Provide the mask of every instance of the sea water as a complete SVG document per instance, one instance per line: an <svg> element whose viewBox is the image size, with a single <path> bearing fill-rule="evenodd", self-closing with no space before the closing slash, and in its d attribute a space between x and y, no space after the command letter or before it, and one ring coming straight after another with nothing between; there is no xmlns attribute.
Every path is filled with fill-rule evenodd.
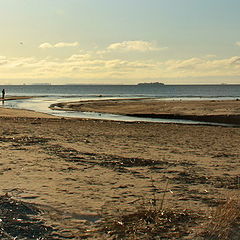
<svg viewBox="0 0 240 240"><path fill-rule="evenodd" d="M49 97L56 96L65 97L65 98L74 96L75 97L96 97L100 96L109 97L153 97L160 98L164 97L171 98L176 98L183 97L190 98L194 97L205 98L235 98L240 96L240 85L227 85L221 84L223 85L161 85L157 86L147 85L83 85L14 85L0 86L0 88L6 88L7 94L17 96L38 96Z"/></svg>
<svg viewBox="0 0 240 240"><path fill-rule="evenodd" d="M122 116L109 114L78 112L52 110L48 107L54 103L65 102L91 100L116 99L131 98L149 98L171 100L196 100L201 99L224 100L228 100L240 98L240 84L238 85L161 85L157 86L147 85L72 85L2 85L1 88L6 90L6 96L33 96L35 98L20 100L5 101L4 106L13 108L26 109L66 117L76 117L87 118L104 119L130 121L140 121L163 122L173 122L196 123L192 121L157 119L141 118Z"/></svg>

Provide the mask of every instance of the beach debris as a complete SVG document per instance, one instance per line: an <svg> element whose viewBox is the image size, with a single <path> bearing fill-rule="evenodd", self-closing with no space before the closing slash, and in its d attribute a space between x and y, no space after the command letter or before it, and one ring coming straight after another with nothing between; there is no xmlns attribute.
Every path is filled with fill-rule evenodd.
<svg viewBox="0 0 240 240"><path fill-rule="evenodd" d="M30 137L27 136L23 137L0 137L0 143L3 142L8 142L19 145L29 146L38 144L42 144L46 143L51 140L49 138L37 137Z"/></svg>
<svg viewBox="0 0 240 240"><path fill-rule="evenodd" d="M51 155L57 156L67 161L75 163L81 165L92 165L96 166L97 165L102 167L109 168L115 171L122 172L128 172L134 175L134 176L142 178L142 174L137 171L130 169L136 167L152 167L162 165L167 166L173 164L169 161L157 161L153 159L135 158L119 156L120 155L105 154L85 152L79 151L73 148L67 148L57 144L49 145L45 146L45 150Z"/></svg>
<svg viewBox="0 0 240 240"><path fill-rule="evenodd" d="M46 226L43 221L38 218L41 212L35 205L28 203L23 203L25 202L15 200L7 195L3 195L5 196L0 196L0 238L8 240L17 239L52 239L51 234L53 230L50 226Z"/></svg>
<svg viewBox="0 0 240 240"><path fill-rule="evenodd" d="M76 162L80 163L97 164L101 166L110 167L130 167L145 166L149 166L161 164L163 163L161 162L150 159L134 158L130 158L114 155L106 154L102 154L86 152L82 152L75 150L77 149L70 148L66 148L59 145L51 145L46 148L49 152L68 161Z"/></svg>
<svg viewBox="0 0 240 240"><path fill-rule="evenodd" d="M154 239L178 239L183 236L186 236L190 234L189 229L197 224L196 220L200 216L188 210L177 211L172 209L165 210L161 210L155 207L153 208L149 208L143 205L132 212L125 213L121 213L117 216L111 216L107 217L100 222L99 230L104 234L113 237L110 239L141 239L145 240Z"/></svg>
<svg viewBox="0 0 240 240"><path fill-rule="evenodd" d="M238 175L233 176L235 175L231 176L218 176L214 177L214 185L216 188L220 188L235 189L240 189L240 176Z"/></svg>
<svg viewBox="0 0 240 240"><path fill-rule="evenodd" d="M192 185L195 184L208 184L209 182L209 176L203 175L201 175L195 171L191 170L189 171L183 170L185 171L178 172L177 176L176 176L171 180L175 183L190 184Z"/></svg>
<svg viewBox="0 0 240 240"><path fill-rule="evenodd" d="M201 184L205 185L210 184L217 188L235 189L239 189L240 184L239 175L227 176L211 176L207 175L204 173L200 173L195 170L193 168L191 169L185 169L187 170L177 172L177 175L170 179L172 183L185 184L189 184L194 185Z"/></svg>

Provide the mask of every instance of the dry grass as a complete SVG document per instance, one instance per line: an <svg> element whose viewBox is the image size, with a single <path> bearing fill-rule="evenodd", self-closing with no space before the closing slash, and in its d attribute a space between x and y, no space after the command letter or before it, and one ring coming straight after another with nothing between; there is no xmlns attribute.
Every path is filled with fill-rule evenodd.
<svg viewBox="0 0 240 240"><path fill-rule="evenodd" d="M225 204L218 207L214 213L210 218L211 219L209 223L207 223L206 227L200 234L200 235L203 239L212 240L239 240L240 238L240 199L235 197L228 200Z"/></svg>
<svg viewBox="0 0 240 240"><path fill-rule="evenodd" d="M163 210L159 209L155 206L151 207L147 207L146 202L137 208L133 212L127 213L122 213L117 216L110 217L103 220L100 231L106 234L112 238L110 239L142 239L146 240L157 239L179 239L183 236L187 236L189 233L189 229L196 224L196 216L192 212L187 210L179 211L174 211L173 209L169 209Z"/></svg>
<svg viewBox="0 0 240 240"><path fill-rule="evenodd" d="M110 215L106 217L101 221L100 226L98 230L104 234L105 234L105 239L124 240L122 239L135 240L139 239L144 240L167 239L179 239L183 236L189 235L189 229L196 225L196 220L200 217L189 210L184 210L164 209L164 203L168 185L168 183L166 183L165 189L163 194L159 200L153 190L153 195L148 199L144 198L137 201L138 202L135 207L132 211L124 211L118 210L115 216ZM152 179L152 189L157 189Z"/></svg>

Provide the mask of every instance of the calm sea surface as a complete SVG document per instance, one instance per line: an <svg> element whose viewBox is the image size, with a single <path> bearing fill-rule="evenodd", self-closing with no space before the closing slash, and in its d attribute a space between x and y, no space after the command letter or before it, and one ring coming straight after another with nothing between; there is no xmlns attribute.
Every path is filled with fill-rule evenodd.
<svg viewBox="0 0 240 240"><path fill-rule="evenodd" d="M233 99L240 98L240 84L238 85L175 85L153 86L149 85L145 86L135 85L10 85L0 86L0 88L6 90L6 96L38 96L35 98L26 100L6 101L4 106L8 107L33 110L60 116L71 117L78 117L102 119L120 120L129 121L144 121L167 122L175 122L194 123L190 121L172 120L135 118L131 117L119 116L108 114L89 113L54 111L49 108L50 104L60 102L87 100L114 99L119 98L150 98L148 97L159 99L181 99L185 100L202 99Z"/></svg>
<svg viewBox="0 0 240 240"><path fill-rule="evenodd" d="M16 85L0 86L1 88L5 88L9 95L27 96L32 95L42 96L49 97L53 96L70 97L86 97L91 96L96 97L100 95L107 97L155 97L159 98L165 97L170 98L189 97L187 98L196 97L219 98L235 98L240 96L240 84L238 85L173 85L155 86L147 85L149 86L131 85L20 85Z"/></svg>

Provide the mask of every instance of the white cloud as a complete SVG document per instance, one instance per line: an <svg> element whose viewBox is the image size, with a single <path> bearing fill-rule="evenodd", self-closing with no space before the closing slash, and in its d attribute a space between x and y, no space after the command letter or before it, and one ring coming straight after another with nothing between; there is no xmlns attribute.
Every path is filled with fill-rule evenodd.
<svg viewBox="0 0 240 240"><path fill-rule="evenodd" d="M166 65L169 67L167 68L173 70L180 69L191 69L195 68L198 64L203 63L201 62L205 61L199 58L189 58L191 59L181 60L170 60L166 62Z"/></svg>
<svg viewBox="0 0 240 240"><path fill-rule="evenodd" d="M239 65L240 63L240 57L236 56L237 57L232 57L231 60L231 64L234 64L232 65L237 64Z"/></svg>
<svg viewBox="0 0 240 240"><path fill-rule="evenodd" d="M106 79L106 81L111 78L120 79L125 79L126 82L132 79L138 79L139 82L142 79L159 79L180 78L178 79L205 77L205 78L214 77L236 77L240 76L240 56L234 56L230 58L220 59L208 59L204 57L200 58L179 59L163 61L145 60L133 60L110 58L101 58L96 55L88 53L75 54L66 58L45 58L41 59L33 58L8 58L4 56L0 56L0 70L2 79L56 79L60 78L77 79Z"/></svg>
<svg viewBox="0 0 240 240"><path fill-rule="evenodd" d="M77 42L60 42L53 45L49 43L45 42L47 43L43 43L39 45L39 48L43 49L50 48L56 48L71 47L75 47L79 45L79 43Z"/></svg>
<svg viewBox="0 0 240 240"><path fill-rule="evenodd" d="M79 45L79 43L77 42L60 42L54 45L55 48L70 47L75 47Z"/></svg>
<svg viewBox="0 0 240 240"><path fill-rule="evenodd" d="M49 48L53 48L54 46L49 43L43 43L39 45L39 48L44 49Z"/></svg>
<svg viewBox="0 0 240 240"><path fill-rule="evenodd" d="M8 63L8 62L5 56L0 56L0 65L4 65Z"/></svg>
<svg viewBox="0 0 240 240"><path fill-rule="evenodd" d="M166 49L167 48L160 48L156 47L154 43L146 41L122 41L124 42L114 43L112 44L107 47L108 50L112 50L129 51L139 51L141 52L154 51Z"/></svg>
<svg viewBox="0 0 240 240"><path fill-rule="evenodd" d="M71 61L81 61L86 59L90 59L91 57L91 55L87 53L85 54L75 54L71 56L66 60Z"/></svg>
<svg viewBox="0 0 240 240"><path fill-rule="evenodd" d="M240 46L240 41L237 41L236 44L238 46Z"/></svg>

